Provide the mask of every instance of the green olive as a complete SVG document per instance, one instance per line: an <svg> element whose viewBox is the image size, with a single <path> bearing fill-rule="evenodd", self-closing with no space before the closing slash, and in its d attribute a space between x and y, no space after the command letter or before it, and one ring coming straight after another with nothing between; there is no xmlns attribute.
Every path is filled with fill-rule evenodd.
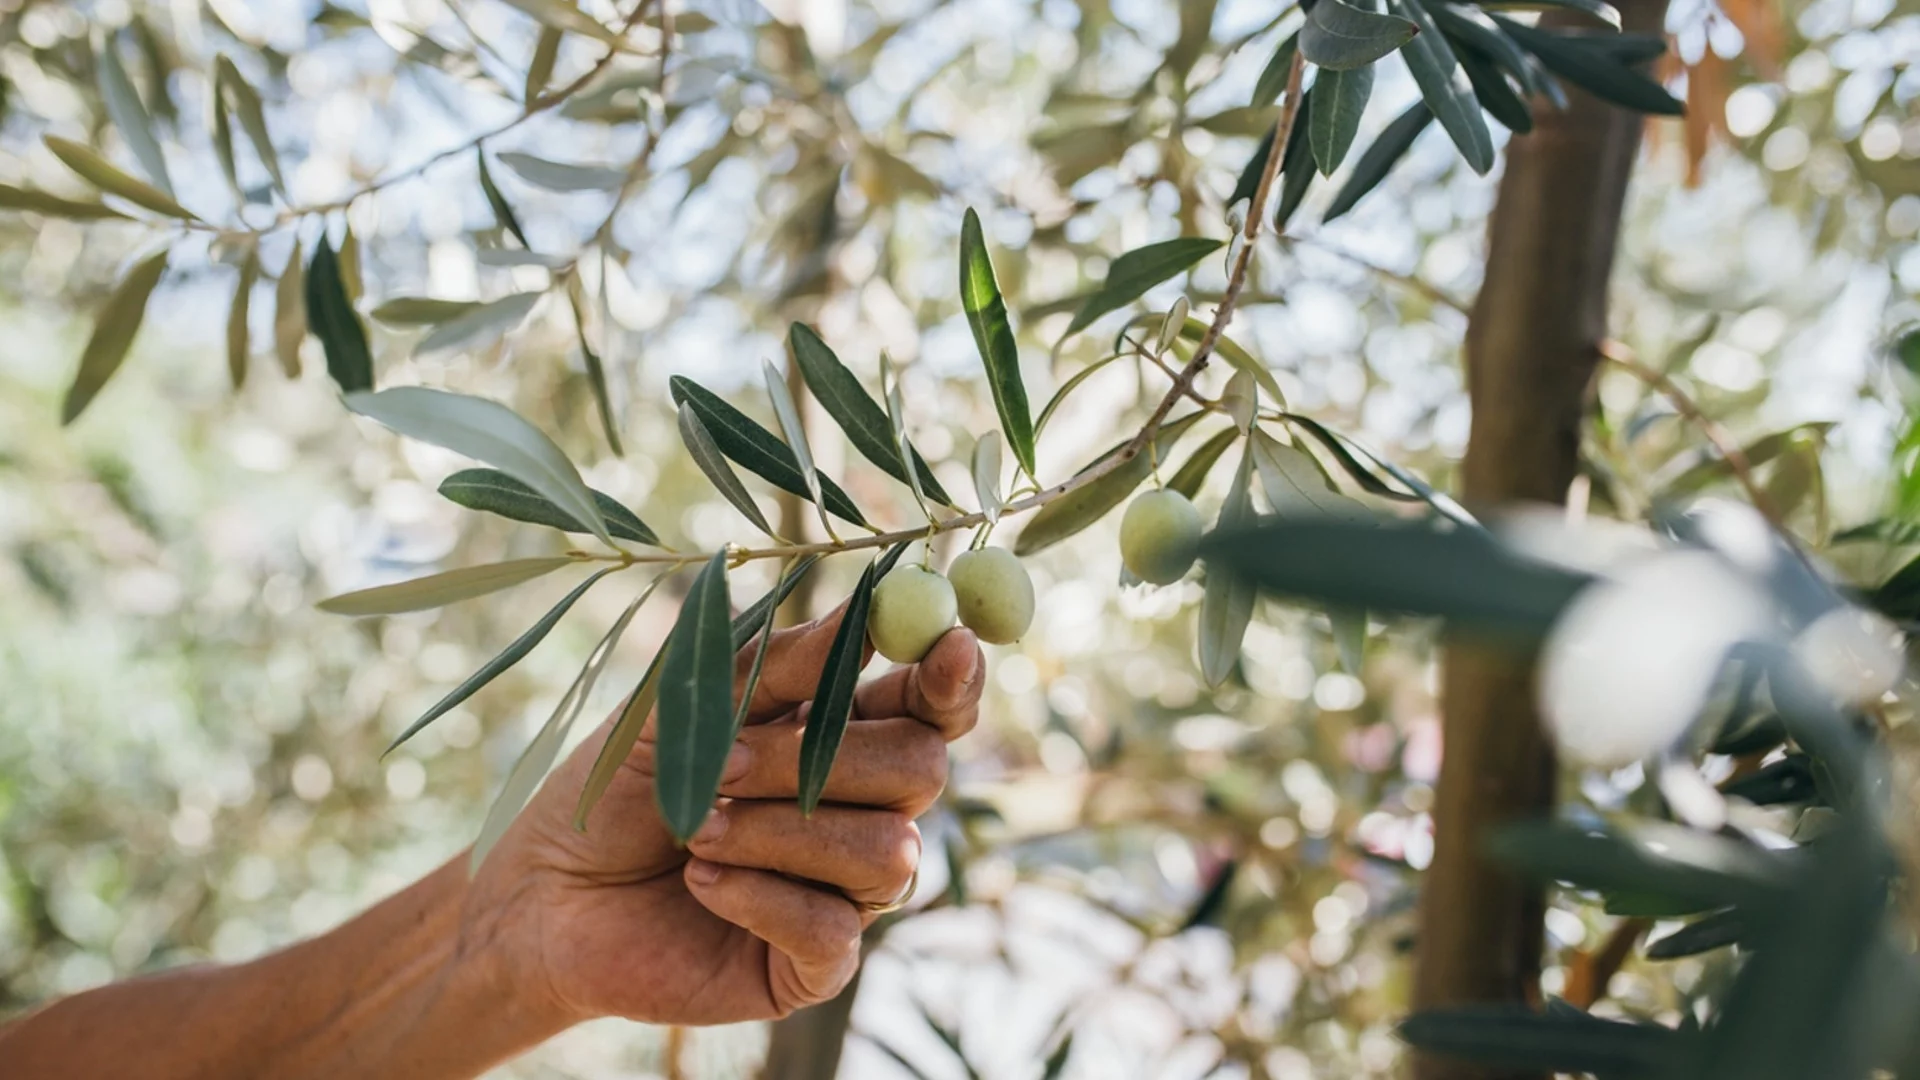
<svg viewBox="0 0 1920 1080"><path fill-rule="evenodd" d="M1123 562L1127 569L1142 580L1157 585L1169 584L1180 579L1194 563L1202 527L1200 515L1188 498L1175 491L1162 489L1145 493L1135 498L1126 510L1121 524L1120 541Z"/></svg>
<svg viewBox="0 0 1920 1080"><path fill-rule="evenodd" d="M1031 625L1035 611L1035 593L1030 577L1017 557L1004 548L990 547L963 553L952 562L948 573L958 604L960 621L983 641L995 644L1007 644L1019 640Z"/></svg>
<svg viewBox="0 0 1920 1080"><path fill-rule="evenodd" d="M912 663L920 661L955 622L958 607L953 586L942 575L917 565L906 565L895 568L876 586L872 595L867 631L875 649L887 659L901 663Z"/></svg>

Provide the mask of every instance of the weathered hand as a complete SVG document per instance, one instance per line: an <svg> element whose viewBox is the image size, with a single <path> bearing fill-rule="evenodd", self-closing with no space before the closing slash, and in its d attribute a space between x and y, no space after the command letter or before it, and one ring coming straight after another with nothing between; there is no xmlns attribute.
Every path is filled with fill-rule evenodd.
<svg viewBox="0 0 1920 1080"><path fill-rule="evenodd" d="M581 832L571 826L575 802L607 729L586 740L549 780L485 862L468 891L464 935L506 952L517 976L538 981L526 988L571 1022L608 1014L659 1023L707 1024L777 1017L832 996L848 982L858 964L860 932L871 919L854 901L881 905L901 896L918 864L921 841L913 820L933 803L946 783L946 744L974 726L986 664L975 637L965 629L951 630L920 664L898 667L862 685L821 805L803 820L795 797L804 716L841 616L837 611L815 622L775 634L744 730L727 764L720 805L687 849L676 846L657 809L653 777L652 721ZM736 693L752 658L752 642L736 660Z"/></svg>

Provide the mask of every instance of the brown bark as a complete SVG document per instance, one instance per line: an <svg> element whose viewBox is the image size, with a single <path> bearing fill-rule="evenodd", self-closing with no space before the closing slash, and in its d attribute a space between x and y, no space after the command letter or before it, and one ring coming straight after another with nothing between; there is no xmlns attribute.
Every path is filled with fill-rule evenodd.
<svg viewBox="0 0 1920 1080"><path fill-rule="evenodd" d="M1579 432L1586 395L1606 332L1608 286L1627 182L1638 148L1643 119L1568 87L1572 106L1564 113L1537 106L1535 132L1511 139L1491 225L1485 280L1471 312L1465 345L1472 423L1461 483L1466 502L1483 509L1518 500L1561 503L1576 473ZM1414 1008L1476 1002L1536 1002L1543 941L1544 890L1504 873L1483 858L1480 847L1490 827L1552 813L1558 767L1534 709L1531 658L1459 642L1445 648L1445 755L1435 803L1436 854L1423 884ZM1424 1056L1415 1063L1416 1080L1472 1080L1509 1074ZM1666 0L1617 0L1629 29L1658 30Z"/></svg>
<svg viewBox="0 0 1920 1080"><path fill-rule="evenodd" d="M860 979L857 974L854 980L834 998L819 1005L798 1011L772 1025L767 1057L759 1080L835 1080Z"/></svg>

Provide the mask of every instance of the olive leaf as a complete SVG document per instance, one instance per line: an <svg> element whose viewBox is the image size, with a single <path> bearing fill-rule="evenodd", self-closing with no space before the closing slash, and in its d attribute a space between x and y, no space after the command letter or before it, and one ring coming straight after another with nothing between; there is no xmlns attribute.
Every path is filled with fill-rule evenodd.
<svg viewBox="0 0 1920 1080"><path fill-rule="evenodd" d="M1371 94L1374 81L1374 69L1370 65L1344 70L1325 69L1317 79L1309 126L1309 142L1316 164L1323 175L1331 175L1345 158L1358 132L1361 119ZM1331 4L1339 0L1325 0Z"/></svg>
<svg viewBox="0 0 1920 1080"><path fill-rule="evenodd" d="M680 375L669 379L669 392L676 405L690 407L712 437L714 445L728 458L783 490L804 497L812 497L791 447L717 395ZM818 478L826 508L843 519L862 526L867 524L863 514L839 486L824 475Z"/></svg>
<svg viewBox="0 0 1920 1080"><path fill-rule="evenodd" d="M732 646L736 652L748 644L767 620L769 612L783 602L821 559L819 554L808 554L792 562L774 587L734 618L732 626Z"/></svg>
<svg viewBox="0 0 1920 1080"><path fill-rule="evenodd" d="M544 294L536 290L509 295L495 300L479 304L439 324L415 345L412 353L415 358L476 350L489 346L526 320Z"/></svg>
<svg viewBox="0 0 1920 1080"><path fill-rule="evenodd" d="M1335 195L1324 214L1323 221L1331 221L1347 213L1362 198L1376 187L1407 152L1416 138L1434 118L1434 113L1425 101L1415 103L1386 126L1360 158L1346 182Z"/></svg>
<svg viewBox="0 0 1920 1080"><path fill-rule="evenodd" d="M678 425L683 442L696 465L726 500L764 533L777 537L761 510L735 474L696 411L688 403L682 403L677 410Z"/></svg>
<svg viewBox="0 0 1920 1080"><path fill-rule="evenodd" d="M798 801L803 815L810 815L821 799L849 718L859 673L866 661L866 629L873 590L880 574L881 560L875 560L866 567L848 600L825 661L805 725L799 759Z"/></svg>
<svg viewBox="0 0 1920 1080"><path fill-rule="evenodd" d="M1276 103L1287 86L1294 54L1298 50L1299 36L1297 31L1283 38L1277 46L1274 53L1258 77L1250 103L1252 107L1258 108L1271 106Z"/></svg>
<svg viewBox="0 0 1920 1080"><path fill-rule="evenodd" d="M1314 513L1366 517L1371 516L1361 504L1335 490L1316 460L1299 448L1282 444L1263 431L1255 431L1252 437L1251 452L1270 506L1279 515Z"/></svg>
<svg viewBox="0 0 1920 1080"><path fill-rule="evenodd" d="M883 409L869 397L857 378L811 327L797 321L790 326L789 345L793 357L814 396L847 436L850 443L870 462L897 479L949 506L952 502L923 459L908 446L914 465L912 477L902 465L904 458L893 437L893 426Z"/></svg>
<svg viewBox="0 0 1920 1080"><path fill-rule="evenodd" d="M934 519L927 505L926 486L922 482L920 473L924 466L913 449L905 429L905 409L897 377L893 372L890 360L883 350L880 358L882 394L886 404L886 418L891 431L892 440L897 462L913 461L915 468L901 470L914 497L916 506L930 522Z"/></svg>
<svg viewBox="0 0 1920 1080"><path fill-rule="evenodd" d="M50 151L70 169L103 191L160 214L185 220L198 220L197 216L182 206L166 193L120 170L92 148L57 136L47 135L42 139Z"/></svg>
<svg viewBox="0 0 1920 1080"><path fill-rule="evenodd" d="M266 124L263 102L258 92L245 78L226 55L218 54L215 61L215 94L225 96L216 99L215 106L216 116L223 116L224 108L222 101L230 102L233 111L262 165L268 173L274 186L285 198L287 190L277 150L272 141Z"/></svg>
<svg viewBox="0 0 1920 1080"><path fill-rule="evenodd" d="M377 321L394 327L436 326L476 310L481 304L476 301L449 300L424 297L398 297L380 304L370 314Z"/></svg>
<svg viewBox="0 0 1920 1080"><path fill-rule="evenodd" d="M1020 372L1018 350L977 214L969 207L963 223L960 257L960 291L963 308L988 376L988 380L1003 431L1017 461L1030 478L1035 474L1034 432L1025 389Z"/></svg>
<svg viewBox="0 0 1920 1080"><path fill-rule="evenodd" d="M100 202L74 200L42 191L0 183L0 209L26 211L74 220L101 220L127 217L118 211Z"/></svg>
<svg viewBox="0 0 1920 1080"><path fill-rule="evenodd" d="M817 509L823 529L832 538L834 531L823 500L820 479L797 407L783 375L770 361L763 360L763 381L789 450L800 471L809 499Z"/></svg>
<svg viewBox="0 0 1920 1080"><path fill-rule="evenodd" d="M1306 59L1325 71L1341 71L1363 68L1412 40L1418 32L1415 24L1406 19L1353 6L1341 0L1318 0L1306 10L1306 21L1299 33L1299 49Z"/></svg>
<svg viewBox="0 0 1920 1080"><path fill-rule="evenodd" d="M1209 562L1207 566L1203 597L1198 617L1199 625L1197 644L1202 674L1209 686L1217 687L1222 684L1238 662L1242 643L1252 615L1256 588L1228 565ZM1241 527L1252 519L1251 480L1254 464L1251 444L1242 458L1218 518L1217 528L1229 530Z"/></svg>
<svg viewBox="0 0 1920 1080"><path fill-rule="evenodd" d="M66 394L62 408L62 425L72 424L121 366L142 323L149 298L164 273L169 252L162 249L131 268L115 288L97 317L93 331L83 351L75 377Z"/></svg>
<svg viewBox="0 0 1920 1080"><path fill-rule="evenodd" d="M1657 82L1608 55L1598 41L1598 35L1573 31L1552 32L1532 27L1495 15L1492 19L1511 37L1540 60L1548 69L1604 100L1641 112L1660 115L1682 115L1685 106Z"/></svg>
<svg viewBox="0 0 1920 1080"><path fill-rule="evenodd" d="M609 787L632 750L657 700L662 662L666 651L664 646L654 657L626 701L594 761L577 803L574 819L574 829L584 832L589 814Z"/></svg>
<svg viewBox="0 0 1920 1080"><path fill-rule="evenodd" d="M329 374L344 393L350 395L371 390L373 384L372 361L365 330L348 297L337 258L323 231L319 237L307 271L304 290L307 322L322 344Z"/></svg>
<svg viewBox="0 0 1920 1080"><path fill-rule="evenodd" d="M530 246L516 215L511 206L500 191L491 174L483 148L476 148L477 172L482 191L495 217L497 224L517 239L523 247Z"/></svg>
<svg viewBox="0 0 1920 1080"><path fill-rule="evenodd" d="M1081 369L1060 386L1044 407L1036 424L1036 431L1043 431L1054 413L1082 383L1108 364L1130 354L1115 352L1107 355Z"/></svg>
<svg viewBox="0 0 1920 1080"><path fill-rule="evenodd" d="M400 387L374 393L350 393L344 399L349 409L406 436L437 445L496 467L524 483L612 547L616 546L592 494L567 456L544 433L505 406L491 400L421 387Z"/></svg>
<svg viewBox="0 0 1920 1080"><path fill-rule="evenodd" d="M529 64L523 91L523 104L531 107L541 95L550 80L557 61L559 50L564 36L563 29L552 26L544 26L539 35Z"/></svg>
<svg viewBox="0 0 1920 1080"><path fill-rule="evenodd" d="M733 668L727 576L727 552L724 548L713 555L694 580L664 650L658 698L655 762L655 789L659 806L671 832L682 845L692 837L711 811L734 740Z"/></svg>
<svg viewBox="0 0 1920 1080"><path fill-rule="evenodd" d="M508 4L531 17L545 27L585 35L615 47L625 47L617 32L585 13L571 0L503 0Z"/></svg>
<svg viewBox="0 0 1920 1080"><path fill-rule="evenodd" d="M247 372L250 351L249 322L251 293L260 273L260 262L257 244L249 244L241 266L229 312L226 330L227 355L231 384L238 390L244 383Z"/></svg>
<svg viewBox="0 0 1920 1080"><path fill-rule="evenodd" d="M590 588L608 574L624 568L613 566L598 571L579 584L532 626L507 647L451 691L393 740L382 755L389 754L436 719L456 707L521 660L548 635L557 623Z"/></svg>
<svg viewBox="0 0 1920 1080"><path fill-rule="evenodd" d="M1389 0L1391 4L1418 28L1418 33L1404 48L1403 53L1424 101L1447 131L1469 165L1476 173L1485 174L1493 164L1492 141L1481 110L1469 87L1463 84L1456 56L1444 36L1437 29L1422 0Z"/></svg>
<svg viewBox="0 0 1920 1080"><path fill-rule="evenodd" d="M1101 477L1046 504L1031 519L1016 540L1013 549L1016 555L1030 555L1051 546L1089 527L1122 502L1152 472L1155 458L1166 455L1179 438L1203 413L1195 412L1163 424L1155 436L1152 452L1143 450ZM1105 451L1085 468L1091 468L1123 449L1124 443Z"/></svg>
<svg viewBox="0 0 1920 1080"><path fill-rule="evenodd" d="M470 468L451 474L438 486L439 493L457 505L519 521L546 526L569 532L585 533L591 530L526 484L504 472L488 468ZM589 488L591 495L613 537L658 547L660 540L650 527L625 506L606 493Z"/></svg>
<svg viewBox="0 0 1920 1080"><path fill-rule="evenodd" d="M97 54L99 85L108 115L145 173L155 187L171 199L174 192L162 149L155 135L151 118L120 59L113 34L109 33L102 38Z"/></svg>
<svg viewBox="0 0 1920 1080"><path fill-rule="evenodd" d="M341 244L337 252L336 258L341 286L350 306L358 305L364 291L364 286L359 241L353 230L350 216L344 226Z"/></svg>
<svg viewBox="0 0 1920 1080"><path fill-rule="evenodd" d="M532 185L556 192L601 191L617 189L625 182L625 171L607 166L558 162L519 152L506 152L498 155L499 160Z"/></svg>
<svg viewBox="0 0 1920 1080"><path fill-rule="evenodd" d="M976 442L971 459L971 472L982 512L990 524L996 522L1006 502L999 486L1002 469L1001 433L989 430Z"/></svg>
<svg viewBox="0 0 1920 1080"><path fill-rule="evenodd" d="M1225 360L1238 371L1243 371L1253 376L1260 388L1276 403L1284 405L1285 397L1272 371L1244 348L1222 333L1215 338L1214 354ZM1186 317L1178 328L1178 339L1196 344L1205 338L1210 326L1198 318ZM1143 316L1144 321L1152 316Z"/></svg>
<svg viewBox="0 0 1920 1080"><path fill-rule="evenodd" d="M1179 492L1190 500L1196 496L1214 466L1241 433L1237 425L1222 430L1211 437L1195 451L1166 484L1167 489Z"/></svg>
<svg viewBox="0 0 1920 1080"><path fill-rule="evenodd" d="M306 310L303 255L299 239L295 237L288 260L280 275L276 288L276 306L274 320L274 338L276 355L283 371L289 379L298 378L301 372L300 350L308 329Z"/></svg>
<svg viewBox="0 0 1920 1080"><path fill-rule="evenodd" d="M469 875L477 872L496 843L522 811L552 767L619 642L638 611L656 591L664 576L653 581L630 603L588 655L578 675L556 705L550 717L517 758L490 809L469 855Z"/></svg>
<svg viewBox="0 0 1920 1080"><path fill-rule="evenodd" d="M1122 254L1112 261L1102 287L1081 306L1062 337L1070 337L1102 316L1134 302L1155 286L1187 270L1222 246L1223 241L1202 237L1181 237L1142 247Z"/></svg>
<svg viewBox="0 0 1920 1080"><path fill-rule="evenodd" d="M527 582L575 563L569 556L518 559L478 566L465 567L402 582L345 593L320 601L316 608L329 613L354 616L386 615L426 610L484 595Z"/></svg>

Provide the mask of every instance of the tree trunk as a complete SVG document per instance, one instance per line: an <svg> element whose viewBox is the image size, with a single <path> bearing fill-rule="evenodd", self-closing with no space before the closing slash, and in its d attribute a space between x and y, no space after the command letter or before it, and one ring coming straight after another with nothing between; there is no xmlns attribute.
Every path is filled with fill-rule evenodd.
<svg viewBox="0 0 1920 1080"><path fill-rule="evenodd" d="M835 1080L860 979L857 974L853 981L834 998L819 1005L797 1011L772 1025L767 1057L759 1080Z"/></svg>
<svg viewBox="0 0 1920 1080"><path fill-rule="evenodd" d="M1483 510L1518 500L1561 504L1576 473L1580 423L1607 324L1608 286L1627 182L1639 145L1643 118L1598 101L1569 85L1570 110L1537 109L1535 132L1511 140L1491 226L1485 278L1470 317L1465 346L1472 423L1461 485L1466 502ZM1435 801L1435 858L1423 881L1414 1006L1424 1008L1474 1002L1538 1002L1545 891L1499 871L1481 856L1481 844L1490 827L1552 813L1557 773L1555 755L1535 713L1531 658L1455 642L1444 653L1445 754ZM1413 1070L1417 1080L1465 1080L1512 1074L1422 1056ZM1617 0L1628 29L1658 30L1666 0Z"/></svg>

